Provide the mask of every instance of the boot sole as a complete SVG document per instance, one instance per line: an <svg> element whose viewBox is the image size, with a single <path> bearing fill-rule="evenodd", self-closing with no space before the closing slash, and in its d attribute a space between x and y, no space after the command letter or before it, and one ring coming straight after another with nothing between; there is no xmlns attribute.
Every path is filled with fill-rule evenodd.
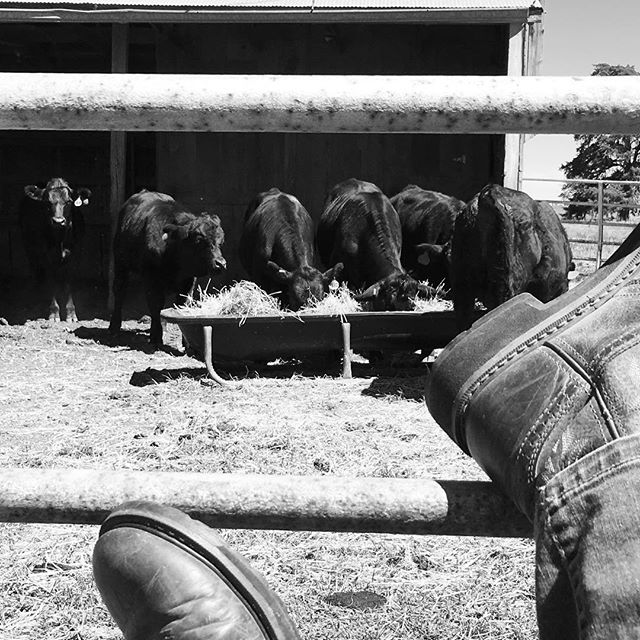
<svg viewBox="0 0 640 640"><path fill-rule="evenodd" d="M547 303L542 303L530 294L520 294L487 314L470 329L454 339L446 349L448 356L464 354L466 341L477 342L478 330L485 330L483 337L486 341L493 334L504 346L494 355L480 366L473 369L473 373L461 385L453 403L451 437L465 452L469 454L464 433L463 417L474 393L492 376L504 366L534 348L575 319L596 309L613 296L616 292L640 266L640 248L636 250L615 264L607 265L565 294Z"/></svg>
<svg viewBox="0 0 640 640"><path fill-rule="evenodd" d="M243 557L225 544L220 537L202 523L191 518L177 509L149 502L131 502L123 505L107 517L100 529L100 535L117 528L134 528L166 540L202 562L232 590L247 610L251 612L266 638L270 640L299 640L299 636L281 601L264 580L247 562Z"/></svg>

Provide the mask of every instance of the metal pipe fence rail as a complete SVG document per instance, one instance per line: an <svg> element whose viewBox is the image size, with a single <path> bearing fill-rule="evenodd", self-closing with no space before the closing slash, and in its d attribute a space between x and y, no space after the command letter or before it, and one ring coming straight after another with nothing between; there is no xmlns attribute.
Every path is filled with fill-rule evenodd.
<svg viewBox="0 0 640 640"><path fill-rule="evenodd" d="M25 130L168 131L346 133L593 133L640 134L640 77L598 77L576 78L543 77L403 76L239 76L228 75L36 74L0 73L0 129ZM529 536L530 525L490 483L360 478L253 476L135 472L23 469L4 468L0 473L0 521L9 522L97 523L113 508L127 499L150 499L176 506L214 526L467 535Z"/></svg>
<svg viewBox="0 0 640 640"><path fill-rule="evenodd" d="M81 524L98 524L121 503L132 500L149 500L177 507L213 527L411 534L432 534L531 537L532 526L490 482L438 481L427 479L361 478L157 472L56 469L4 468L0 473L0 521Z"/></svg>
<svg viewBox="0 0 640 640"><path fill-rule="evenodd" d="M133 131L303 132L324 133L374 132L391 133L606 133L629 134L640 132L640 78L631 76L573 78L551 77L465 76L367 76L181 75L2 73L0 77L0 129L35 129Z"/></svg>
<svg viewBox="0 0 640 640"><path fill-rule="evenodd" d="M523 177L521 182L533 182L565 184L585 184L597 186L597 201L581 201L561 200L555 199L551 200L545 199L544 201L553 204L596 207L597 238L593 240L569 237L570 244L592 244L596 246L596 255L592 257L581 256L580 260L594 261L596 270L600 267L603 259L603 250L604 246L617 247L623 242L604 241L604 230L607 226L619 228L635 228L636 224L624 222L605 222L604 213L606 208L640 209L640 202L626 201L614 203L604 203L605 192L604 185L640 185L640 181L599 179L559 179ZM565 225L590 225L591 221L568 219L563 221Z"/></svg>

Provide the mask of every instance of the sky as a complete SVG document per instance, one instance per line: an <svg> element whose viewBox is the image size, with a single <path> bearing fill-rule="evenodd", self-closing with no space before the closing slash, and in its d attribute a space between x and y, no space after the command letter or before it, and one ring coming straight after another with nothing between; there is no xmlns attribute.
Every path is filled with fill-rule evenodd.
<svg viewBox="0 0 640 640"><path fill-rule="evenodd" d="M544 30L541 75L550 76L590 76L594 64L601 63L632 65L640 72L640 36L638 30L640 23L640 0L546 0L543 21ZM571 135L538 135L528 140L524 147L523 178L565 178L559 166L574 157L576 147ZM523 181L522 189L537 199L558 197L560 185L551 183L539 183Z"/></svg>

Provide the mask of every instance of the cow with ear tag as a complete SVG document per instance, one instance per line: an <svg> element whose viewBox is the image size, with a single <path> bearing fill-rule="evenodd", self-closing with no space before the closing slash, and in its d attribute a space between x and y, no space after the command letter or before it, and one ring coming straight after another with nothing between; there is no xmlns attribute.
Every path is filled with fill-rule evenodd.
<svg viewBox="0 0 640 640"><path fill-rule="evenodd" d="M339 279L342 271L342 264L336 264L330 269L322 272L318 269L314 235L314 226L310 215L297 198L276 188L258 194L247 209L239 247L241 263L252 280L267 292L276 294L284 306L295 311L312 300L320 300L325 296L332 281Z"/></svg>
<svg viewBox="0 0 640 640"><path fill-rule="evenodd" d="M335 186L327 198L318 228L318 246L322 260L328 265L343 264L345 278L352 289L365 289L356 299L370 304L374 311L402 311L412 309L415 297L429 296L433 289L420 283L405 271L400 261L401 241L401 228L398 215L388 199L375 184L355 179L349 179Z"/></svg>
<svg viewBox="0 0 640 640"><path fill-rule="evenodd" d="M78 321L72 293L74 280L84 233L84 220L83 209L89 202L91 191L86 188L72 188L65 178L54 178L49 180L44 188L33 185L24 186L24 196L19 207L19 221L25 252L41 298L48 303L48 319L54 321Z"/></svg>
<svg viewBox="0 0 640 640"><path fill-rule="evenodd" d="M150 343L157 345L162 345L162 329L160 314L167 292L177 292L176 303L182 303L193 285L194 278L219 274L227 268L221 249L225 239L219 216L206 213L194 214L167 194L143 190L130 197L121 208L114 243L114 280L113 284L114 306L110 324L110 332L116 333L120 330L122 319L122 306L130 272L136 272L142 276L151 320Z"/></svg>
<svg viewBox="0 0 640 640"><path fill-rule="evenodd" d="M410 184L390 199L399 216L402 230L402 240L401 263L406 270L419 280L428 282L434 286L444 283L445 289L450 290L451 244L455 221L466 204L457 198L439 192L423 189L416 185Z"/></svg>

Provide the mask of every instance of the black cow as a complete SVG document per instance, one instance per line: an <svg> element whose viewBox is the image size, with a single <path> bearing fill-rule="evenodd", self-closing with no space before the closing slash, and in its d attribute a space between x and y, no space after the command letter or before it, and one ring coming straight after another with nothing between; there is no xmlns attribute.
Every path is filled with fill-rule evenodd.
<svg viewBox="0 0 640 640"><path fill-rule="evenodd" d="M168 195L144 190L131 196L121 207L114 243L114 280L113 284L114 306L109 329L114 334L120 330L122 318L122 306L129 275L132 271L142 274L151 318L150 342L157 345L162 344L162 327L159 314L164 305L165 294L170 291L177 292L176 302L181 304L193 285L194 278L219 273L226 268L226 262L221 252L224 235L218 216L205 213L195 215Z"/></svg>
<svg viewBox="0 0 640 640"><path fill-rule="evenodd" d="M525 193L491 184L484 187L466 206L456 220L452 244L452 279L454 307L458 325L461 330L468 328L472 322L474 303L477 297L489 310L522 292L529 292L545 303L568 290L568 272L574 267L568 238L559 218L548 204L535 201Z"/></svg>
<svg viewBox="0 0 640 640"><path fill-rule="evenodd" d="M78 259L85 227L82 209L87 205L91 194L90 190L85 188L73 189L64 178L54 178L49 180L44 188L33 185L29 185L24 188L24 197L19 206L19 221L23 243L32 274L43 298L48 302L48 319L54 321L60 321L62 308L62 319L69 321L78 321L72 294L72 284Z"/></svg>
<svg viewBox="0 0 640 640"><path fill-rule="evenodd" d="M316 267L316 257L313 222L308 212L294 196L282 192L275 187L268 191L260 193L247 208L239 249L241 262L252 280L269 293L279 292L279 298L284 306L296 311L311 299L320 300L325 296L330 282L341 274L342 264L337 265L322 274Z"/></svg>
<svg viewBox="0 0 640 640"><path fill-rule="evenodd" d="M375 184L355 179L348 179L334 187L327 198L318 229L318 247L322 261L327 265L335 265L339 262L344 263L344 277L352 289L366 288L358 297L359 301L370 301L374 310L409 310L416 295L429 293L430 289L406 273L400 262L401 242L401 229L399 217L389 200Z"/></svg>
<svg viewBox="0 0 640 640"><path fill-rule="evenodd" d="M451 242L455 220L466 204L462 200L434 191L425 190L415 185L408 185L399 193L390 199L399 216L402 232L402 240L401 263L406 270L419 280L427 281L436 286L443 282L446 288L451 287L449 278Z"/></svg>

